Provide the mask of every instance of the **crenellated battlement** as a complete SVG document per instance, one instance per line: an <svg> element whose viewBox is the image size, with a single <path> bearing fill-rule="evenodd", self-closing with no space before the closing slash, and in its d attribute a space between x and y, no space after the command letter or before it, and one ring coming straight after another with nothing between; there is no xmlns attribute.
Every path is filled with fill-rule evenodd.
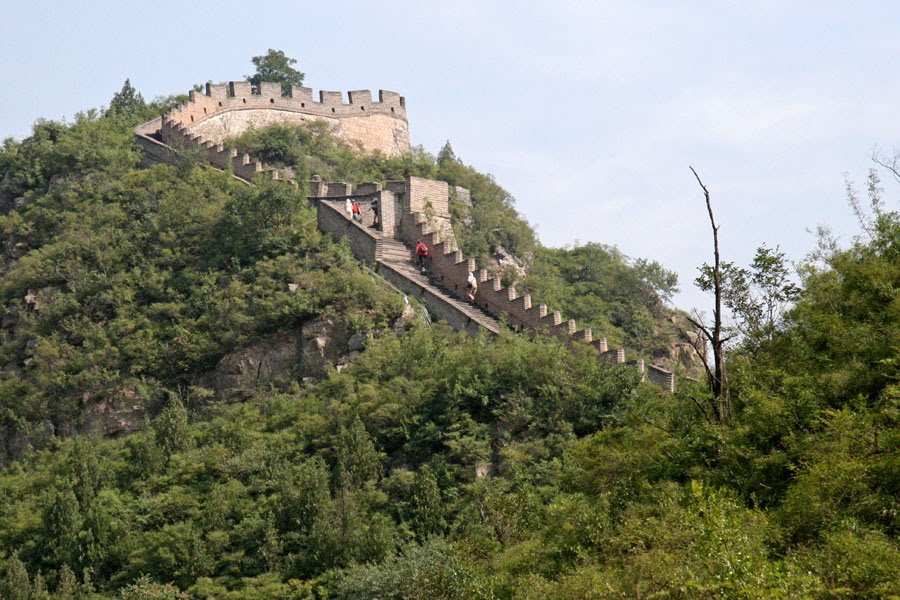
<svg viewBox="0 0 900 600"><path fill-rule="evenodd" d="M531 295L519 294L514 286L504 286L501 277L484 269L476 270L474 259L466 259L460 251L445 241L441 232L434 230L423 213L413 213L409 221L414 226L400 232L407 243L412 244L421 239L431 250L430 273L436 282L460 298L465 297L468 274L472 272L478 283L474 304L488 313L504 319L511 326L540 334L557 336L574 343L587 343L596 349L601 360L617 364L626 363L625 348L608 349L606 337L594 340L591 328L578 330L575 320L564 320L559 311L549 311L546 305L533 306ZM631 362L645 378L668 391L674 391L675 382L673 373L654 365L645 370L644 360L638 359ZM401 186L394 185L395 191L402 194ZM407 190L415 189L412 183L407 183Z"/></svg>
<svg viewBox="0 0 900 600"><path fill-rule="evenodd" d="M371 92L367 90L347 91L348 102L344 102L343 92L320 90L316 100L312 88L292 86L289 95L284 95L280 82L261 82L259 92L254 94L250 83L246 81L233 81L221 84L207 83L205 93L191 91L187 102L170 110L163 118L189 126L221 113L230 111L259 109L288 111L326 118L353 118L377 114L385 115L406 121L405 98L396 92L379 90L377 101L373 101Z"/></svg>
<svg viewBox="0 0 900 600"><path fill-rule="evenodd" d="M158 132L163 143L176 146L199 139L201 143L221 144L226 138L235 136L253 127L263 127L280 123L296 123L313 120L326 121L335 135L367 151L380 151L393 157L410 151L409 133L405 98L396 92L379 90L376 101L369 90L354 90L346 93L346 102L342 92L321 90L316 95L312 88L292 86L289 94L284 94L280 83L262 82L256 92L248 81L233 81L227 83L206 85L205 93L191 91L187 101L171 109L162 116Z"/></svg>

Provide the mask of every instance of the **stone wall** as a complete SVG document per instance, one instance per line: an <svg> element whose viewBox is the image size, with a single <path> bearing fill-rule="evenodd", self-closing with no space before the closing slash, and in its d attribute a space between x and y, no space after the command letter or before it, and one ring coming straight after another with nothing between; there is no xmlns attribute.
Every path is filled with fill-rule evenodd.
<svg viewBox="0 0 900 600"><path fill-rule="evenodd" d="M251 127L261 127L282 122L301 122L315 119L327 121L335 134L367 151L377 150L392 156L407 153L410 148L408 124L406 118L405 99L397 93L380 90L378 100L374 102L369 90L348 92L348 102L344 103L342 93L321 91L318 100L314 100L312 89L293 86L290 95L282 95L281 83L262 82L259 94L252 94L249 82L231 82L227 84L207 84L205 95L192 90L188 102L172 109L163 116L160 128L163 141L168 144L184 135L184 131L214 145L219 144L227 137L237 135Z"/></svg>
<svg viewBox="0 0 900 600"><path fill-rule="evenodd" d="M477 335L481 330L486 330L496 335L499 331L493 325L481 322L475 318L470 317L460 310L430 286L423 286L409 278L386 263L378 263L378 274L409 296L416 299L425 305L434 317L447 323L456 330L464 331L473 336Z"/></svg>
<svg viewBox="0 0 900 600"><path fill-rule="evenodd" d="M375 234L347 217L339 202L330 202L324 201L318 203L317 214L317 225L321 230L330 234L337 240L347 238L354 254L359 259L374 264L379 257L379 239Z"/></svg>
<svg viewBox="0 0 900 600"><path fill-rule="evenodd" d="M426 217L420 213L404 216L403 236L408 240L420 239L432 250L429 268L431 276L437 283L461 298L465 296L468 273L472 272L479 283L474 303L492 315L503 318L512 326L544 334L559 336L567 340L590 344L596 349L601 360L622 365L626 360L624 348L608 349L606 338L594 339L591 328L578 330L575 320L564 320L558 311L549 311L545 304L533 305L531 295L519 295L514 287L504 287L500 275L488 273L484 268L475 272L475 260L466 258L447 241L443 238L442 233L433 230ZM675 382L674 373L652 364L645 370L642 359L632 363L650 381L669 391L674 391Z"/></svg>
<svg viewBox="0 0 900 600"><path fill-rule="evenodd" d="M647 367L646 374L648 380L668 391L674 392L675 388L675 380L674 373L651 364Z"/></svg>

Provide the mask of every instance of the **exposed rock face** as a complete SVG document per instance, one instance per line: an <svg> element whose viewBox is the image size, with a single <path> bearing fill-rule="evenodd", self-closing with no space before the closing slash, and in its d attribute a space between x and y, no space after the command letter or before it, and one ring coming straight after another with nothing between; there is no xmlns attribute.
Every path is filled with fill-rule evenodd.
<svg viewBox="0 0 900 600"><path fill-rule="evenodd" d="M84 431L88 433L101 435L105 437L115 437L136 431L140 429L147 414L147 408L145 402L134 389L123 389L98 401L92 401L86 398L86 407L83 413Z"/></svg>
<svg viewBox="0 0 900 600"><path fill-rule="evenodd" d="M406 300L402 313L392 324L392 329L395 333L400 334L412 328L414 325L423 321L423 316L419 314L413 306Z"/></svg>
<svg viewBox="0 0 900 600"><path fill-rule="evenodd" d="M26 450L29 443L29 439L25 432L12 429L8 427L0 427L0 466L21 456Z"/></svg>
<svg viewBox="0 0 900 600"><path fill-rule="evenodd" d="M332 317L322 317L303 325L300 331L280 332L269 335L248 346L225 355L219 362L211 377L210 383L220 400L227 402L237 402L249 399L257 389L270 387L285 388L293 381L305 378L319 378L328 370L353 358L362 347L363 337L359 334L349 336L345 326Z"/></svg>
<svg viewBox="0 0 900 600"><path fill-rule="evenodd" d="M525 278L528 272L528 268L527 261L510 253L503 246L499 246L494 250L492 258L497 268L496 270L502 273L514 273L514 277L515 281L519 281Z"/></svg>
<svg viewBox="0 0 900 600"><path fill-rule="evenodd" d="M212 386L215 390L219 399L228 402L236 402L249 399L257 388L273 385L278 386L285 385L292 380L294 369L299 360L301 338L296 332L290 333L279 332L265 337L251 345L223 356L220 360L212 376Z"/></svg>
<svg viewBox="0 0 900 600"><path fill-rule="evenodd" d="M333 317L324 317L303 325L302 332L301 362L298 375L302 377L319 377L323 375L329 366L335 365L342 356L349 351L349 336L345 326L341 323L336 322Z"/></svg>
<svg viewBox="0 0 900 600"><path fill-rule="evenodd" d="M673 371L682 371L692 377L700 377L704 371L703 364L707 357L707 347L705 339L701 333L694 330L692 325L681 315L674 313L666 318L671 324L671 331L672 341L666 348L655 352L652 359L653 364Z"/></svg>

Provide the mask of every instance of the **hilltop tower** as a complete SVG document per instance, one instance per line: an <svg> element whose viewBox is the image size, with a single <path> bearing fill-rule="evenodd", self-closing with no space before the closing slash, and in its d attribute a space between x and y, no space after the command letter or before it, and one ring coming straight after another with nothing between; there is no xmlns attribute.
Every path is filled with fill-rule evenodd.
<svg viewBox="0 0 900 600"><path fill-rule="evenodd" d="M283 94L281 83L261 82L258 93L254 93L248 81L234 81L224 84L206 84L205 93L190 91L188 101L172 109L160 118L138 126L135 130L148 162L170 162L165 151L153 142L172 148L202 146L210 150L210 162L221 167L234 156L214 156L216 147L222 152L221 144L226 138L239 135L251 127L263 127L278 123L295 123L318 120L328 123L333 134L368 151L380 151L389 156L402 155L410 151L409 130L404 96L381 89L375 102L369 90L348 91L346 103L341 92L320 91L316 101L311 88L292 86L290 95Z"/></svg>

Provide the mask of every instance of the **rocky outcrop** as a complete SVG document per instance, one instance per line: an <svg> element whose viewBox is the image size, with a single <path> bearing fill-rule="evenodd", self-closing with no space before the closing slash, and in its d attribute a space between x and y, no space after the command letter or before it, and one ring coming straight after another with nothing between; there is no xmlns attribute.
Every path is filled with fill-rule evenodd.
<svg viewBox="0 0 900 600"><path fill-rule="evenodd" d="M247 346L223 356L210 376L198 382L213 388L218 399L225 402L237 402L249 399L257 390L272 387L285 390L292 382L300 380L315 380L325 375L329 369L340 369L351 363L359 355L369 336L361 333L350 334L343 322L333 317L322 317L305 324L298 330L270 334Z"/></svg>
<svg viewBox="0 0 900 600"><path fill-rule="evenodd" d="M220 360L211 377L211 386L215 391L218 399L227 402L236 402L249 399L257 389L271 386L283 387L293 380L294 370L301 354L301 336L296 332L287 333L279 332L265 337L250 345L225 355Z"/></svg>
<svg viewBox="0 0 900 600"><path fill-rule="evenodd" d="M503 274L513 281L516 282L523 280L528 274L528 261L509 252L502 246L497 246L492 254L493 270Z"/></svg>
<svg viewBox="0 0 900 600"><path fill-rule="evenodd" d="M135 389L126 388L107 395L101 399L93 400L89 397L85 399L85 409L82 414L83 424L83 431L90 434L97 434L107 437L117 437L140 429L148 413L146 401Z"/></svg>
<svg viewBox="0 0 900 600"><path fill-rule="evenodd" d="M705 339L687 320L683 315L675 312L664 316L663 323L667 324L668 331L658 332L663 337L668 337L671 341L663 348L659 348L652 353L652 364L662 367L668 370L681 372L692 378L702 377L704 371L703 364L707 356L707 347Z"/></svg>

